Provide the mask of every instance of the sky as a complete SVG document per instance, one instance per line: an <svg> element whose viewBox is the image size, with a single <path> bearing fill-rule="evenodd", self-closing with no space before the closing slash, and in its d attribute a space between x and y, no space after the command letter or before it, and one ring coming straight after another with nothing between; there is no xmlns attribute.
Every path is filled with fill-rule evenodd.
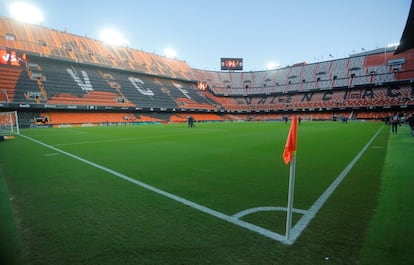
<svg viewBox="0 0 414 265"><path fill-rule="evenodd" d="M243 58L244 71L256 71L265 70L270 62L282 67L302 62L312 63L337 58L343 58L363 50L371 50L399 42L406 23L412 0L291 0L287 1L269 0L139 0L73 0L69 1L47 0L26 0L25 2L37 7L43 15L43 26L99 40L101 31L108 28L118 31L127 41L129 47L164 56L164 49L173 49L176 53L176 58L184 61L192 68L216 71L220 70L220 58L227 57ZM0 16L11 17L10 4L16 2L23 2L23 0L0 0Z"/></svg>

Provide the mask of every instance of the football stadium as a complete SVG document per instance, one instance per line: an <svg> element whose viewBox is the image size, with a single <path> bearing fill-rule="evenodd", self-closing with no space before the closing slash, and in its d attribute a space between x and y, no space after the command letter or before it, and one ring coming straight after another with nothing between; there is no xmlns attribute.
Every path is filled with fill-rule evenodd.
<svg viewBox="0 0 414 265"><path fill-rule="evenodd" d="M414 8L412 4L399 45L362 51L348 56L310 63L304 62L269 70L245 71L242 57L220 57L220 70L204 70L192 67L185 61L120 45L109 45L99 40L7 17L0 17L0 264L336 264L414 264L414 213L412 209L414 178L414 125L410 127L414 113Z"/></svg>

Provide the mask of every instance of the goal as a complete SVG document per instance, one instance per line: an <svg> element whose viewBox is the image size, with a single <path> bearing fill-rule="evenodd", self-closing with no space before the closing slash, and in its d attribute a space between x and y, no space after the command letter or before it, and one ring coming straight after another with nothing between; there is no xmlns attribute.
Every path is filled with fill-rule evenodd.
<svg viewBox="0 0 414 265"><path fill-rule="evenodd" d="M12 111L14 112L0 112L0 135L4 136L5 135L16 134L20 134L18 120L17 111Z"/></svg>

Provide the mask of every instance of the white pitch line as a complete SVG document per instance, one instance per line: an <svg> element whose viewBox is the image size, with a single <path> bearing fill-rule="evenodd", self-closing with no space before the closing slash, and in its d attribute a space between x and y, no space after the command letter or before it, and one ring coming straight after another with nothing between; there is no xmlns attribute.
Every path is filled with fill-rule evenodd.
<svg viewBox="0 0 414 265"><path fill-rule="evenodd" d="M47 154L43 155L45 156L51 156L60 155L60 153L49 153Z"/></svg>
<svg viewBox="0 0 414 265"><path fill-rule="evenodd" d="M256 211L261 208L265 210L286 210L286 207L261 207L249 209L238 213L232 216L227 215L204 206L193 202L173 194L162 190L127 176L123 174L72 154L24 135L20 134L22 137L51 149L102 170L106 172L149 190L171 199L193 208L197 210L234 224L272 239L288 245L292 245L317 213L330 196L346 176L352 168L364 153L372 142L380 132L384 126L382 126L370 140L334 181L308 210L303 210L295 209L295 212L303 214L303 216L291 231L291 235L290 240L287 240L285 236L250 223L237 219L243 216L247 215L249 211Z"/></svg>
<svg viewBox="0 0 414 265"><path fill-rule="evenodd" d="M233 215L232 217L239 219L245 216L256 212L263 211L282 211L286 212L287 211L287 207L280 207L268 206L264 206L262 207L258 207L247 209ZM301 214L306 214L307 212L306 210L296 209L292 209L293 212Z"/></svg>
<svg viewBox="0 0 414 265"><path fill-rule="evenodd" d="M24 135L20 134L22 137L46 147L60 153L73 158L79 161L83 162L108 173L149 190L171 199L193 208L199 211L203 212L239 226L249 230L260 234L273 240L279 241L283 243L287 243L287 242L284 236L277 233L252 224L214 210L199 204L193 202L168 192L162 190L127 176L123 174L90 161L85 159L42 142Z"/></svg>
<svg viewBox="0 0 414 265"><path fill-rule="evenodd" d="M150 139L164 137L166 136L162 135L153 135L151 136L142 137L126 138L117 138L101 140L89 141L78 142L68 143L54 144L50 146L69 146L74 145L93 144L98 143L117 142L135 140ZM172 136L182 136L182 134L177 134L175 135L169 135Z"/></svg>
<svg viewBox="0 0 414 265"><path fill-rule="evenodd" d="M101 140L91 141L75 142L71 143L55 144L51 146L63 146L78 145L89 144L100 143L115 142L124 141L135 140L138 138L120 138L118 139L113 139Z"/></svg>
<svg viewBox="0 0 414 265"><path fill-rule="evenodd" d="M331 195L353 167L365 152L383 128L384 124L374 135L363 148L345 168L339 175L332 183L316 201L302 217L296 224L291 231L291 242L288 242L288 244L293 244L294 242L299 236L306 227Z"/></svg>

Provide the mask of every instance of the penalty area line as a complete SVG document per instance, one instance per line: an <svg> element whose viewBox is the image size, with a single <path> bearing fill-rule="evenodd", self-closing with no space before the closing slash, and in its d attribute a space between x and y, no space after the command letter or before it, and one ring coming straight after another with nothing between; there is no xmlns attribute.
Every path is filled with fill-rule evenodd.
<svg viewBox="0 0 414 265"><path fill-rule="evenodd" d="M223 213L217 211L191 201L142 182L127 176L121 173L98 164L52 146L27 136L20 134L20 136L26 139L48 148L62 154L101 170L111 174L117 177L125 180L141 187L188 206L199 211L236 225L257 233L262 235L273 240L281 242L285 244L290 244L291 242L287 241L284 235L281 235L277 233L256 225L240 220L236 217L227 215Z"/></svg>

